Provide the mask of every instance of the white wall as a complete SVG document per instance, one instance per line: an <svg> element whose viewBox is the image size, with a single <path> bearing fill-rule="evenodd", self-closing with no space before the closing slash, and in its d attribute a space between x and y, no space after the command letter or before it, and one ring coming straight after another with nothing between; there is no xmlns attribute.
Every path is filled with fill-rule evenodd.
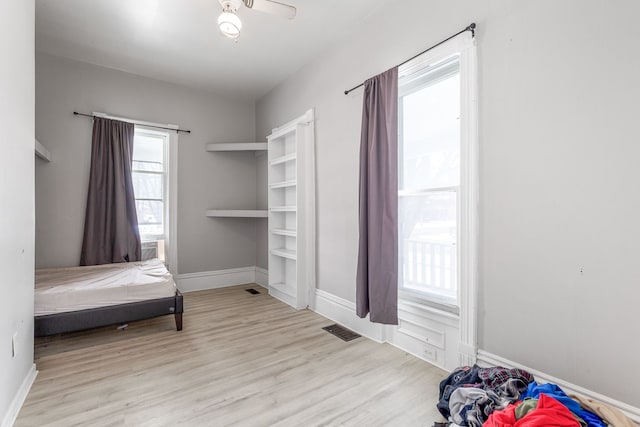
<svg viewBox="0 0 640 427"><path fill-rule="evenodd" d="M2 276L0 283L0 293L4 296L0 314L0 424L10 422L20 402L14 400L33 365L33 297L34 263L34 0L3 0L0 4L0 54L3 62L0 68L0 126L2 130L0 145L2 152L0 160L0 269ZM16 357L12 357L11 340L15 332L19 333Z"/></svg>
<svg viewBox="0 0 640 427"><path fill-rule="evenodd" d="M252 153L207 153L204 145L213 142L245 142L254 140L254 103L227 99L205 92L88 64L39 53L36 57L36 136L51 152L53 162L38 164L36 171L36 267L77 266L80 257L89 171L92 123L90 119L72 116L73 111L88 113L95 111L160 123L172 123L191 130L191 134L180 133L178 152L178 241L179 273L187 273L255 266L255 222L235 219L214 219L205 217L205 210L213 208L254 208L256 200L256 173L255 160Z"/></svg>
<svg viewBox="0 0 640 427"><path fill-rule="evenodd" d="M480 112L481 216L479 338L480 348L638 407L640 402L636 379L640 377L640 365L636 364L640 345L635 316L640 298L640 270L635 269L640 248L640 169L637 165L640 154L636 128L639 93L640 57L638 53L640 3L634 0L607 2L595 0L535 1L406 0L401 7L385 7L366 18L365 26L305 67L257 103L256 135L263 138L271 129L312 107L316 108L317 182L318 288L354 302L357 243L358 159L362 90L345 97L343 91L384 70L474 22L478 24ZM264 267L265 257L257 264Z"/></svg>

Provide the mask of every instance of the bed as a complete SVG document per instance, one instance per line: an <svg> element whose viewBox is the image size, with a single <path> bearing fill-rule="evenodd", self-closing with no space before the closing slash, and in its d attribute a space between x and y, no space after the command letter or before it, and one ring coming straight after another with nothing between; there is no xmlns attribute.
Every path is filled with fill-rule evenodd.
<svg viewBox="0 0 640 427"><path fill-rule="evenodd" d="M147 261L80 267L37 269L35 275L35 336L44 336L93 328L151 318L164 315L174 314L177 331L182 330L183 298L177 289L171 275L160 260L153 259Z"/></svg>

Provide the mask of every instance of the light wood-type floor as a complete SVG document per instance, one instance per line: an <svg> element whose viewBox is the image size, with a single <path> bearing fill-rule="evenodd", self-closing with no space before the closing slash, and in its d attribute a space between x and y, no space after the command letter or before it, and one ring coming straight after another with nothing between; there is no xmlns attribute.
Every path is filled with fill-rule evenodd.
<svg viewBox="0 0 640 427"><path fill-rule="evenodd" d="M184 331L176 332L172 315L131 324L122 332L113 327L36 340L35 357L39 373L16 422L15 427L66 426L367 426L432 426L434 421L441 420L435 407L438 395L438 384L447 373L387 344L379 344L365 338L345 342L320 329L334 322L308 310L297 311L267 295L263 288L253 285L262 294L252 295L244 291L249 285L185 294Z"/></svg>

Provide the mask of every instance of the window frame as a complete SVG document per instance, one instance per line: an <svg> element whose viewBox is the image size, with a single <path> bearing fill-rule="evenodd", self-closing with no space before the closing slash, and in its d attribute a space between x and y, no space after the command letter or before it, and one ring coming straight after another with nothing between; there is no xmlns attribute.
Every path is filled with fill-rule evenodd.
<svg viewBox="0 0 640 427"><path fill-rule="evenodd" d="M477 271L479 202L477 96L477 62L475 44L475 39L469 31L423 54L399 67L399 81L398 92L399 107L407 89L403 87L402 80L422 72L428 72L429 68L435 68L452 57L458 57L460 80L460 182L457 203L457 222L458 226L457 239L457 276L458 280L457 293L457 304L451 305L414 291L407 291L398 283L399 299L445 312L457 314L460 319L460 360L468 362L475 360L476 338L477 290L478 275ZM402 117L399 110L399 155L402 149ZM398 262L401 269L401 261L399 256ZM402 277L399 273L399 283Z"/></svg>

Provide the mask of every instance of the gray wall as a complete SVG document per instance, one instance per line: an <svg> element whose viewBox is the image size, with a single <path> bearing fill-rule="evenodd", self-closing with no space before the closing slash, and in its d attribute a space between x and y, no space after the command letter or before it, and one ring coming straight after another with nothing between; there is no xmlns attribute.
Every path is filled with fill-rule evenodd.
<svg viewBox="0 0 640 427"><path fill-rule="evenodd" d="M255 221L206 218L204 210L214 208L254 208L256 201L256 173L255 160L252 153L207 153L204 145L213 142L245 142L254 140L254 103L227 99L205 92L88 64L38 53L36 57L36 137L52 152L52 163L38 165L36 172L36 267L54 267L78 265L80 255L88 181L92 123L90 119L72 116L73 111L88 113L96 111L158 123L172 123L191 130L191 134L180 133L178 153L178 241L179 273L188 273L251 266L255 265Z"/></svg>
<svg viewBox="0 0 640 427"><path fill-rule="evenodd" d="M267 192L268 182L267 178L268 168L268 155L256 157L256 187L257 197L256 201L258 209L267 209L268 205L268 196ZM266 269L268 269L268 221L256 222L256 266ZM266 136L264 136L259 140L266 141Z"/></svg>
<svg viewBox="0 0 640 427"><path fill-rule="evenodd" d="M2 128L0 166L0 269L2 276L0 283L0 292L3 296L3 303L0 312L0 423L13 421L7 417L10 406L33 364L33 298L34 268L34 49L34 0L3 0L0 4L0 51L2 55L2 65L0 69L0 127ZM12 357L11 345L12 335L17 332L18 336L16 357Z"/></svg>
<svg viewBox="0 0 640 427"><path fill-rule="evenodd" d="M315 106L316 112L317 176L318 288L353 302L357 247L358 153L362 90L345 97L342 91L426 48L473 21L478 23L480 114L481 221L479 334L480 348L620 400L640 408L638 388L640 337L634 318L640 298L640 270L634 270L640 250L640 169L637 165L640 152L635 124L640 96L640 57L638 53L640 2L633 0L610 2L591 0L517 2L513 1L407 0L399 8L387 7L366 18L365 27L298 72L258 102L256 111L257 137L266 136L272 128Z"/></svg>

